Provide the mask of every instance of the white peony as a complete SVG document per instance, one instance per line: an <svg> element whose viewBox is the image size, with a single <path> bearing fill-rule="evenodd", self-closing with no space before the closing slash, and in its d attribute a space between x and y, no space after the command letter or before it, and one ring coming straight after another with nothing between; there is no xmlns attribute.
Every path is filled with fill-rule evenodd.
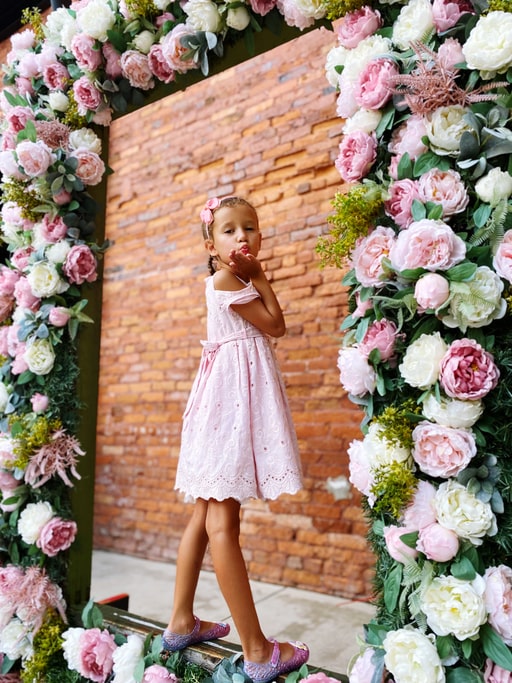
<svg viewBox="0 0 512 683"><path fill-rule="evenodd" d="M480 575L472 582L462 580L449 575L434 578L421 597L421 609L425 613L429 627L438 635L444 636L451 634L461 641L477 636L481 625L487 621L487 612L484 599L485 582Z"/></svg>
<svg viewBox="0 0 512 683"><path fill-rule="evenodd" d="M327 55L325 65L326 78L330 85L335 88L338 86L339 76L340 75L336 69L339 66L344 66L347 55L349 51L341 45L330 49Z"/></svg>
<svg viewBox="0 0 512 683"><path fill-rule="evenodd" d="M392 35L392 41L400 50L406 50L410 48L410 43L414 41L421 41L432 29L434 25L432 6L430 0L410 0L410 2L401 9L400 13L393 26Z"/></svg>
<svg viewBox="0 0 512 683"><path fill-rule="evenodd" d="M494 320L503 318L507 309L506 300L501 296L504 288L504 283L496 272L487 266L482 266L477 269L472 281L450 283L450 303L446 315L442 315L442 322L449 328L459 328L463 333L468 328L478 328L488 325Z"/></svg>
<svg viewBox="0 0 512 683"><path fill-rule="evenodd" d="M81 660L81 653L80 640L84 632L84 628L70 628L62 634L63 641L62 648L64 657L68 664L68 668L78 672L82 671Z"/></svg>
<svg viewBox="0 0 512 683"><path fill-rule="evenodd" d="M4 383L0 381L0 413L4 412L7 406L9 399L9 393L8 389Z"/></svg>
<svg viewBox="0 0 512 683"><path fill-rule="evenodd" d="M60 91L51 91L48 96L48 102L50 107L53 111L60 112L66 112L69 108L70 102L68 96L64 93Z"/></svg>
<svg viewBox="0 0 512 683"><path fill-rule="evenodd" d="M226 22L227 26L233 29L238 31L242 31L246 29L250 22L250 15L248 11L245 7L239 6L241 7L230 8L227 13L226 18Z"/></svg>
<svg viewBox="0 0 512 683"><path fill-rule="evenodd" d="M64 263L67 255L71 248L71 245L65 240L60 240L60 241L48 247L45 251L45 255L48 260L53 263L60 264Z"/></svg>
<svg viewBox="0 0 512 683"><path fill-rule="evenodd" d="M51 342L47 339L37 339L28 344L23 356L27 364L30 371L37 375L46 375L52 370L55 360L55 353Z"/></svg>
<svg viewBox="0 0 512 683"><path fill-rule="evenodd" d="M382 117L382 113L378 110L357 109L359 110L353 115L345 120L342 126L342 131L346 135L359 130L369 134L376 130Z"/></svg>
<svg viewBox="0 0 512 683"><path fill-rule="evenodd" d="M133 683L134 679L134 671L136 667L143 659L144 641L140 636L133 634L128 636L127 642L116 649L113 653L113 667L115 683Z"/></svg>
<svg viewBox="0 0 512 683"><path fill-rule="evenodd" d="M438 108L434 112L427 114L424 118L426 134L430 142L431 149L439 155L446 155L457 156L460 148L460 138L465 131L470 131L472 127L463 119L469 110L463 106L457 105L451 105Z"/></svg>
<svg viewBox="0 0 512 683"><path fill-rule="evenodd" d="M186 25L196 31L206 31L216 33L220 31L222 27L222 19L217 7L216 3L211 0L190 0L182 7L187 16Z"/></svg>
<svg viewBox="0 0 512 683"><path fill-rule="evenodd" d="M42 261L35 264L28 273L27 278L34 296L40 298L50 297L63 292L69 288L69 284L61 278L54 264L48 261Z"/></svg>
<svg viewBox="0 0 512 683"><path fill-rule="evenodd" d="M98 135L90 128L79 128L81 129L71 130L69 137L69 146L72 151L80 148L84 148L101 156L102 146L102 142Z"/></svg>
<svg viewBox="0 0 512 683"><path fill-rule="evenodd" d="M494 536L497 532L497 525L496 518L489 503L481 501L463 485L454 480L449 480L442 483L437 490L433 500L433 506L436 512L437 521L444 527L456 533L459 537L467 540L476 546L481 545L483 536Z"/></svg>
<svg viewBox="0 0 512 683"><path fill-rule="evenodd" d="M70 53L72 40L75 35L78 31L78 28L75 16L69 12L67 8L58 8L47 15L46 22L43 26L46 39L49 44L57 46L61 45L67 49Z"/></svg>
<svg viewBox="0 0 512 683"><path fill-rule="evenodd" d="M25 626L19 619L13 618L0 632L0 652L4 653L8 658L14 661L20 659L25 659L30 658L33 654L33 648L27 635Z"/></svg>
<svg viewBox="0 0 512 683"><path fill-rule="evenodd" d="M46 524L55 514L49 502L45 501L36 503L29 503L21 513L18 520L18 532L24 542L30 545L34 544L38 539L42 529Z"/></svg>
<svg viewBox="0 0 512 683"><path fill-rule="evenodd" d="M108 37L107 32L114 27L116 18L116 14L105 0L91 0L84 6L77 11L77 22L84 33L102 42L106 42Z"/></svg>
<svg viewBox="0 0 512 683"><path fill-rule="evenodd" d="M401 375L408 385L422 389L426 389L435 384L438 380L441 360L449 347L438 332L429 335L425 334L422 335L408 346L401 363L399 369Z"/></svg>
<svg viewBox="0 0 512 683"><path fill-rule="evenodd" d="M439 401L434 394L430 393L423 401L423 413L426 418L431 421L446 427L470 429L476 423L483 413L483 404L481 400L471 401L465 401L443 397Z"/></svg>
<svg viewBox="0 0 512 683"><path fill-rule="evenodd" d="M503 11L493 11L480 17L470 34L462 49L468 68L480 71L483 78L488 79L492 78L498 73L504 73L512 64L512 13Z"/></svg>
<svg viewBox="0 0 512 683"><path fill-rule="evenodd" d="M139 33L134 37L133 41L133 45L135 49L144 54L148 54L152 46L155 41L155 34L148 30L146 30Z"/></svg>
<svg viewBox="0 0 512 683"><path fill-rule="evenodd" d="M475 191L477 195L482 201L490 204L495 207L501 200L506 199L512 194L512 177L509 173L498 168L494 168L478 180L475 185Z"/></svg>
<svg viewBox="0 0 512 683"><path fill-rule="evenodd" d="M398 683L445 683L444 669L433 641L433 636L428 636L416 629L410 628L404 628L388 632L383 642L383 647L385 652L384 659L386 669L393 675L393 679Z"/></svg>
<svg viewBox="0 0 512 683"><path fill-rule="evenodd" d="M294 4L302 16L312 19L319 20L326 16L326 9L322 0L294 0Z"/></svg>
<svg viewBox="0 0 512 683"><path fill-rule="evenodd" d="M345 62L345 67L343 71L343 77L348 82L355 83L363 70L373 59L388 56L392 49L392 45L389 39L379 35L375 34L362 39L354 49L348 51Z"/></svg>

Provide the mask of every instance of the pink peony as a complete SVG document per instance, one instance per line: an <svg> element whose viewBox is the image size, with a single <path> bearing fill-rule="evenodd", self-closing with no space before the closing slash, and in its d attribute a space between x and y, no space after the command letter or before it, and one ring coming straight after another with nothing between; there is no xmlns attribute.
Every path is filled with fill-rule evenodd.
<svg viewBox="0 0 512 683"><path fill-rule="evenodd" d="M20 276L18 272L4 265L0 265L0 295L9 297L13 296L16 283L18 282Z"/></svg>
<svg viewBox="0 0 512 683"><path fill-rule="evenodd" d="M426 129L423 117L417 114L414 114L406 120L406 122L394 130L391 139L388 149L391 153L400 156L407 153L411 159L416 159L428 149L423 140L426 135Z"/></svg>
<svg viewBox="0 0 512 683"><path fill-rule="evenodd" d="M382 261L387 258L393 246L396 239L393 229L381 226L377 226L368 236L358 240L355 248L351 256L351 263L357 278L362 285L366 287L373 286L384 286L386 277Z"/></svg>
<svg viewBox="0 0 512 683"><path fill-rule="evenodd" d="M163 55L162 46L159 44L153 44L148 55L148 66L154 76L159 80L165 83L169 83L175 80L175 72L168 64Z"/></svg>
<svg viewBox="0 0 512 683"><path fill-rule="evenodd" d="M20 277L15 286L14 294L17 304L22 308L26 308L34 311L39 308L40 300L39 298L33 295L31 287L26 277Z"/></svg>
<svg viewBox="0 0 512 683"><path fill-rule="evenodd" d="M63 188L51 197L57 206L62 206L70 202L72 197L70 192L69 192Z"/></svg>
<svg viewBox="0 0 512 683"><path fill-rule="evenodd" d="M463 338L452 343L441 361L440 370L440 383L446 394L452 398L472 401L480 399L487 395L497 385L500 374L498 367L494 364L494 357L473 339Z"/></svg>
<svg viewBox="0 0 512 683"><path fill-rule="evenodd" d="M487 569L484 575L485 583L485 591L484 595L486 607L489 614L488 620L493 629L498 633L507 645L512 646L512 569L505 565L500 565L496 567L491 567Z"/></svg>
<svg viewBox="0 0 512 683"><path fill-rule="evenodd" d="M401 522L407 527L412 529L419 530L436 522L436 515L433 503L436 492L436 488L429 482L420 480L411 502L406 509Z"/></svg>
<svg viewBox="0 0 512 683"><path fill-rule="evenodd" d="M112 670L113 664L113 653L117 647L115 643L113 635L106 630L100 630L99 628L85 629L80 639L80 674L85 677L97 683L104 683Z"/></svg>
<svg viewBox="0 0 512 683"><path fill-rule="evenodd" d="M97 262L93 253L89 247L85 245L75 245L70 250L63 265L63 271L69 281L75 284L82 284L85 282L94 282L97 278Z"/></svg>
<svg viewBox="0 0 512 683"><path fill-rule="evenodd" d="M62 239L67 233L68 227L60 216L55 216L53 217L49 214L45 214L41 223L41 235L46 242L51 243L55 243Z"/></svg>
<svg viewBox="0 0 512 683"><path fill-rule="evenodd" d="M143 90L149 90L153 88L155 84L148 60L148 56L135 50L128 50L121 55L120 63L123 76L128 79L131 86Z"/></svg>
<svg viewBox="0 0 512 683"><path fill-rule="evenodd" d="M301 682L310 683L340 683L339 680L328 676L324 671L318 671L310 674L304 678L301 679Z"/></svg>
<svg viewBox="0 0 512 683"><path fill-rule="evenodd" d="M20 165L27 176L32 177L39 177L44 175L47 171L49 167L54 161L55 157L49 146L40 140L36 142L32 142L28 140L24 140L17 145L16 150L16 154Z"/></svg>
<svg viewBox="0 0 512 683"><path fill-rule="evenodd" d="M355 292L356 307L351 314L353 318L358 318L363 317L367 311L372 309L373 305L371 299L367 299L364 301L361 300L361 296L359 292Z"/></svg>
<svg viewBox="0 0 512 683"><path fill-rule="evenodd" d="M365 496L369 497L371 493L371 488L373 484L373 480L369 458L362 441L360 440L353 440L350 444L347 450L349 457L349 480L352 485Z"/></svg>
<svg viewBox="0 0 512 683"><path fill-rule="evenodd" d="M459 538L455 532L442 526L436 522L420 529L417 545L417 549L424 554L429 559L438 562L447 562L455 557L459 548Z"/></svg>
<svg viewBox="0 0 512 683"><path fill-rule="evenodd" d="M394 356L396 340L402 335L398 335L397 327L395 323L386 319L381 319L372 323L368 328L362 340L358 345L359 350L363 355L368 356L375 349L379 351L381 360L385 361L389 360Z"/></svg>
<svg viewBox="0 0 512 683"><path fill-rule="evenodd" d="M170 69L179 73L184 73L192 69L198 68L199 64L192 58L185 59L188 49L181 44L181 39L193 35L193 31L185 26L185 24L178 24L165 36L161 42L162 50L162 54Z"/></svg>
<svg viewBox="0 0 512 683"><path fill-rule="evenodd" d="M74 35L71 41L71 51L82 71L94 72L99 68L102 63L102 53L99 49L95 49L95 39L83 32L79 32Z"/></svg>
<svg viewBox="0 0 512 683"><path fill-rule="evenodd" d="M459 173L451 169L443 171L436 168L429 171L421 176L418 181L418 187L421 198L423 202L434 202L441 205L443 209L443 217L448 217L461 212L466 208L469 202L469 198L464 184Z"/></svg>
<svg viewBox="0 0 512 683"><path fill-rule="evenodd" d="M462 50L462 46L458 40L454 38L448 38L439 46L438 53L438 59L441 66L447 70L453 70L456 64L461 64L465 62L465 58Z"/></svg>
<svg viewBox="0 0 512 683"><path fill-rule="evenodd" d="M502 668L496 664L490 659L487 659L486 661L484 673L484 683L512 683L512 672L509 671Z"/></svg>
<svg viewBox="0 0 512 683"><path fill-rule="evenodd" d="M270 12L276 5L277 0L250 0L249 3L253 11L257 14L264 16Z"/></svg>
<svg viewBox="0 0 512 683"><path fill-rule="evenodd" d="M11 130L15 133L17 133L24 129L28 121L35 121L35 116L34 111L29 107L19 105L11 108L7 113L5 117Z"/></svg>
<svg viewBox="0 0 512 683"><path fill-rule="evenodd" d="M355 100L360 107L371 110L376 110L382 108L389 100L392 96L393 78L399 74L399 70L395 61L383 58L379 58L370 61L361 72L354 90L354 96Z"/></svg>
<svg viewBox="0 0 512 683"><path fill-rule="evenodd" d="M154 664L145 669L142 681L142 683L163 683L167 681L171 681L171 683L178 683L178 679L175 674L171 672L165 667L157 664Z"/></svg>
<svg viewBox="0 0 512 683"><path fill-rule="evenodd" d="M336 30L338 38L340 44L347 49L354 49L363 39L372 35L382 26L382 21L380 13L368 6L365 6L348 13L344 16L343 20Z"/></svg>
<svg viewBox="0 0 512 683"><path fill-rule="evenodd" d="M386 215L393 219L398 226L402 229L408 227L413 220L412 213L412 205L414 201L421 199L417 182L410 179L404 179L391 183L388 189L389 197L384 204Z"/></svg>
<svg viewBox="0 0 512 683"><path fill-rule="evenodd" d="M449 296L449 283L447 279L438 273L427 273L418 280L415 285L414 296L418 304L419 312L423 312L430 309L436 310L446 302Z"/></svg>
<svg viewBox="0 0 512 683"><path fill-rule="evenodd" d="M34 247L31 246L23 248L19 248L15 250L11 258L11 262L14 267L19 271L23 271L29 264L31 255L34 251Z"/></svg>
<svg viewBox="0 0 512 683"><path fill-rule="evenodd" d="M102 44L102 50L105 61L105 71L108 77L112 79L118 79L122 76L122 71L120 62L121 54L115 49L111 43L106 42Z"/></svg>
<svg viewBox="0 0 512 683"><path fill-rule="evenodd" d="M84 147L85 148L77 148L69 157L78 159L78 166L76 170L77 177L86 185L94 186L100 183L105 172L105 164L98 154Z"/></svg>
<svg viewBox="0 0 512 683"><path fill-rule="evenodd" d="M364 396L375 391L376 383L376 374L373 368L368 362L366 356L356 347L346 347L339 351L338 361L337 365L340 372L340 381L345 390L350 394L354 396Z"/></svg>
<svg viewBox="0 0 512 683"><path fill-rule="evenodd" d="M31 400L32 410L36 413L40 413L45 412L48 407L49 403L49 398L45 395L37 392L32 395Z"/></svg>
<svg viewBox="0 0 512 683"><path fill-rule="evenodd" d="M410 224L408 229L401 231L398 235L389 255L393 268L398 272L408 269L422 268L430 271L441 270L447 270L464 260L466 252L466 244L445 222L428 219L423 219Z"/></svg>
<svg viewBox="0 0 512 683"><path fill-rule="evenodd" d="M499 244L493 258L493 267L498 275L509 282L512 282L512 230L508 230L504 235L502 240Z"/></svg>
<svg viewBox="0 0 512 683"><path fill-rule="evenodd" d="M375 671L375 665L372 660L375 650L372 648L367 648L362 655L358 657L349 673L349 683L368 683L373 680L373 678Z"/></svg>
<svg viewBox="0 0 512 683"><path fill-rule="evenodd" d="M400 537L415 530L392 525L384 527L384 537L387 549L391 557L402 564L409 558L415 559L418 554L417 550L405 544Z"/></svg>
<svg viewBox="0 0 512 683"><path fill-rule="evenodd" d="M68 322L71 316L68 309L60 306L56 306L50 310L48 318L50 323L56 327L64 327Z"/></svg>
<svg viewBox="0 0 512 683"><path fill-rule="evenodd" d="M377 146L376 137L374 133L370 134L357 130L345 136L344 136L339 146L339 154L334 164L345 182L353 182L359 180L367 175L376 158Z"/></svg>
<svg viewBox="0 0 512 683"><path fill-rule="evenodd" d="M64 65L59 62L54 62L56 63L46 65L43 70L43 80L47 88L51 91L59 90L66 91L70 76L68 70L65 65Z"/></svg>
<svg viewBox="0 0 512 683"><path fill-rule="evenodd" d="M475 439L471 431L442 426L424 420L418 424L413 431L412 436L414 443L413 457L422 472L433 477L447 478L454 477L467 466L477 451Z"/></svg>
<svg viewBox="0 0 512 683"><path fill-rule="evenodd" d="M97 89L92 81L87 76L83 76L73 82L73 92L78 108L79 115L85 116L88 111L96 112L103 103L103 97L101 92Z"/></svg>
<svg viewBox="0 0 512 683"><path fill-rule="evenodd" d="M39 547L46 556L53 557L60 552L69 548L76 538L77 526L75 522L71 520L64 520L59 517L52 517L43 527L40 532L39 537L36 542L37 547Z"/></svg>
<svg viewBox="0 0 512 683"><path fill-rule="evenodd" d="M469 2L464 2L464 0L457 1L443 0L433 0L432 9L434 23L435 27L438 32L444 32L456 25L463 13L469 12L474 13L473 9Z"/></svg>

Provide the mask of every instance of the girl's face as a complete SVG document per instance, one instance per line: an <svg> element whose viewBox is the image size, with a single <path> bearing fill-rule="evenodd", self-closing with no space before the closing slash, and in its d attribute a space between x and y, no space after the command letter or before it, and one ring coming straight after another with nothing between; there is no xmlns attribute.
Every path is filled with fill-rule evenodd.
<svg viewBox="0 0 512 683"><path fill-rule="evenodd" d="M256 257L260 249L262 236L259 230L258 218L253 208L245 204L236 204L238 205L221 207L215 211L211 232L211 239L206 241L206 246L212 256L216 257L226 265L231 260L229 254L233 251L240 251L246 254L250 254Z"/></svg>

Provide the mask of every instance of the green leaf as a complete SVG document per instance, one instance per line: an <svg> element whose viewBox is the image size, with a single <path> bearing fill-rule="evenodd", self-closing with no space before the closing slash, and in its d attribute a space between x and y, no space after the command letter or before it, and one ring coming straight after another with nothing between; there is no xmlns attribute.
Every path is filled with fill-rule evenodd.
<svg viewBox="0 0 512 683"><path fill-rule="evenodd" d="M512 651L503 641L500 637L489 624L483 624L480 629L479 634L482 644L484 652L492 661L502 668L508 671L512 671Z"/></svg>
<svg viewBox="0 0 512 683"><path fill-rule="evenodd" d="M475 226L479 228L483 227L489 218L492 210L491 204L487 204L483 203L477 208L473 214L473 219Z"/></svg>
<svg viewBox="0 0 512 683"><path fill-rule="evenodd" d="M468 581L473 581L477 573L471 561L466 557L461 557L458 561L453 563L451 566L451 573L455 578Z"/></svg>
<svg viewBox="0 0 512 683"><path fill-rule="evenodd" d="M446 683L482 683L483 679L479 673L470 669L463 667L458 667L454 669L447 669L446 674Z"/></svg>
<svg viewBox="0 0 512 683"><path fill-rule="evenodd" d="M455 282L462 282L467 281L473 278L475 273L477 269L477 264L469 262L463 262L449 269L445 272L446 276L450 281Z"/></svg>
<svg viewBox="0 0 512 683"><path fill-rule="evenodd" d="M414 221L418 221L426 218L426 208L424 204L420 201L416 199L414 199L411 206L411 214Z"/></svg>
<svg viewBox="0 0 512 683"><path fill-rule="evenodd" d="M397 180L408 179L412 179L413 175L413 166L409 155L406 151L400 159L397 169Z"/></svg>
<svg viewBox="0 0 512 683"><path fill-rule="evenodd" d="M98 605L91 600L85 605L85 606L82 612L82 621L85 628L98 628L102 627L103 623L103 615Z"/></svg>
<svg viewBox="0 0 512 683"><path fill-rule="evenodd" d="M143 680L145 665L144 659L140 659L134 668L133 673L133 677L136 682L137 683L141 683L142 679Z"/></svg>
<svg viewBox="0 0 512 683"><path fill-rule="evenodd" d="M415 160L413 168L413 176L418 177L431 170L436 168L440 170L448 170L450 167L450 162L446 159L440 157L434 153L429 151L421 155Z"/></svg>
<svg viewBox="0 0 512 683"><path fill-rule="evenodd" d="M446 659L454 653L455 651L453 636L449 635L450 636L436 636L436 648L441 659Z"/></svg>
<svg viewBox="0 0 512 683"><path fill-rule="evenodd" d="M127 48L128 43L127 39L122 32L115 30L111 29L107 31L107 36L109 40L117 51L121 54L125 52Z"/></svg>
<svg viewBox="0 0 512 683"><path fill-rule="evenodd" d="M19 376L17 380L17 384L21 385L26 384L34 379L35 374L28 370L27 370L22 373Z"/></svg>
<svg viewBox="0 0 512 683"><path fill-rule="evenodd" d="M384 581L384 600L387 611L391 613L395 610L400 592L403 569L402 565L400 563L396 563L392 570L386 577Z"/></svg>

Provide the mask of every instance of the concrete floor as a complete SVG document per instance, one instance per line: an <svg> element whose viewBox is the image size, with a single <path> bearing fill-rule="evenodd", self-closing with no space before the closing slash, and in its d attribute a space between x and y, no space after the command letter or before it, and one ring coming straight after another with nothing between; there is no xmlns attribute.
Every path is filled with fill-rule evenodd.
<svg viewBox="0 0 512 683"><path fill-rule="evenodd" d="M298 589L251 581L254 598L264 633L282 640L301 640L308 644L311 654L309 664L346 675L348 662L358 653L357 637L362 635L362 626L370 620L374 613L373 607L365 603ZM102 551L93 551L91 597L98 602L121 593L129 593L129 611L137 615L153 619L166 624L170 614L175 571L175 565ZM215 576L212 572L202 571L196 597L195 612L203 619L229 622L232 628L227 640L232 643L240 643L225 602L218 588Z"/></svg>

